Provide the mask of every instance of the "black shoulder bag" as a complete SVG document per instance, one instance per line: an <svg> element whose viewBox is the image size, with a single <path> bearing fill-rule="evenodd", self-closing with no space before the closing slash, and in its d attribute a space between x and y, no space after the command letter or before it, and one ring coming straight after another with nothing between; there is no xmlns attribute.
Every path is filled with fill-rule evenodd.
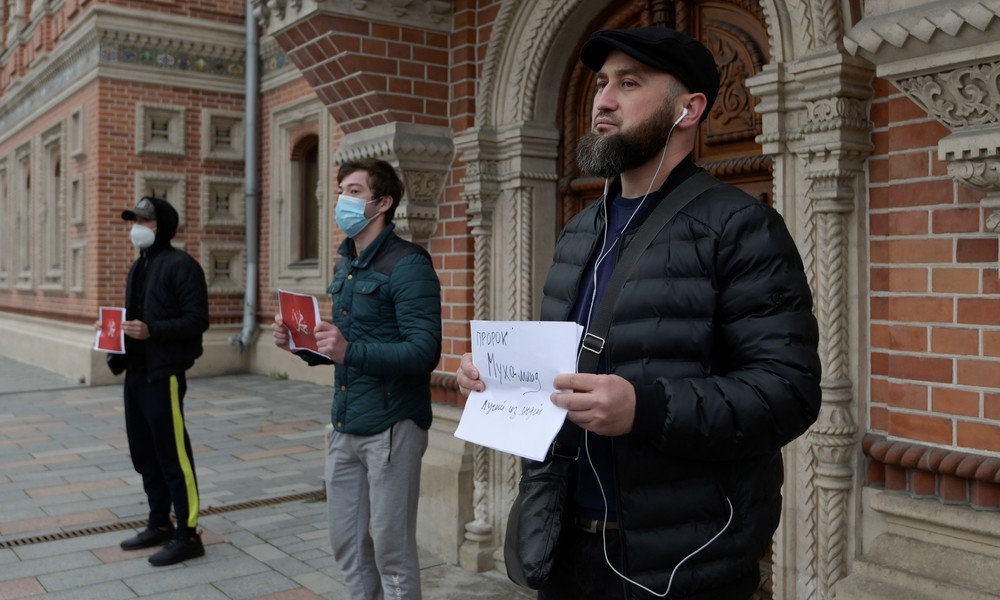
<svg viewBox="0 0 1000 600"><path fill-rule="evenodd" d="M567 419L550 448L551 457L543 463L525 460L524 464L531 463L530 475L521 476L518 494L511 506L507 524L504 546L504 557L509 578L517 584L539 590L548 579L555 561L557 543L568 518L566 508L570 482L579 453L580 428ZM585 333L577 369L578 373L595 373L604 348L615 305L627 279L639 258L662 228L688 203L720 182L703 170L683 182L662 200L640 227L616 265L589 331Z"/></svg>

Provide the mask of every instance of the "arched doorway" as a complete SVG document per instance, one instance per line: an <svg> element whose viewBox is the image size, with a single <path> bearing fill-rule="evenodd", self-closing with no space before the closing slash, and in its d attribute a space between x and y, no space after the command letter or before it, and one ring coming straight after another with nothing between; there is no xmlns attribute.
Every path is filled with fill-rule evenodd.
<svg viewBox="0 0 1000 600"><path fill-rule="evenodd" d="M821 346L825 377L823 409L814 429L785 449L785 503L774 549L774 598L827 599L849 564L855 426L857 354L851 352L851 328L857 307L850 302L852 261L856 260L854 205L863 192L863 166L871 136L865 119L871 68L843 55L838 40L843 30L843 11L858 15L856 2L763 0L639 0L629 3L527 0L500 4L487 49L477 101L476 125L461 133L455 144L467 167L462 181L475 257L474 314L483 319L529 319L537 315L537 303L556 233L567 219L600 194L600 184L580 176L575 167L575 142L589 125L591 75L578 66L579 47L595 29L657 23L671 24L702 39L717 54L725 87L698 147L695 158L712 173L771 203L781 213L797 242L813 289L822 332L832 332ZM516 490L519 469L512 457L472 448L474 520L467 522L463 564L499 565L507 509Z"/></svg>
<svg viewBox="0 0 1000 600"><path fill-rule="evenodd" d="M698 2L694 0L668 2L652 1L616 4L594 21L592 31L609 28L626 28L650 25L662 25L678 29L702 41L715 55L720 72L721 84L719 96L708 118L700 128L694 159L719 179L738 186L769 204L773 187L771 161L761 154L761 147L754 139L761 133L761 119L754 111L754 101L747 88L746 79L757 74L770 59L767 34L763 11L758 2ZM575 60L567 73L562 95L566 100L560 115L561 139L560 147L559 228L581 209L598 197L604 181L580 172L575 161L576 141L590 129L591 108L594 73ZM588 36L583 36L577 48L576 54Z"/></svg>

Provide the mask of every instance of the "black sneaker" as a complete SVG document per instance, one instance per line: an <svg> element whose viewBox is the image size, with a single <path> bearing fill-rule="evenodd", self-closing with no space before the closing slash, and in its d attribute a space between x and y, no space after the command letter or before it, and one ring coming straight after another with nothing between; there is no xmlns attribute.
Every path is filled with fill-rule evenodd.
<svg viewBox="0 0 1000 600"><path fill-rule="evenodd" d="M149 527L132 537L121 542L120 546L123 550L130 551L148 548L164 544L174 536L174 529L172 525L165 528L159 528Z"/></svg>
<svg viewBox="0 0 1000 600"><path fill-rule="evenodd" d="M200 536L196 533L191 534L178 534L168 541L164 547L153 555L149 557L148 562L154 566L164 566L176 564L194 558L199 557L204 555L204 548Z"/></svg>

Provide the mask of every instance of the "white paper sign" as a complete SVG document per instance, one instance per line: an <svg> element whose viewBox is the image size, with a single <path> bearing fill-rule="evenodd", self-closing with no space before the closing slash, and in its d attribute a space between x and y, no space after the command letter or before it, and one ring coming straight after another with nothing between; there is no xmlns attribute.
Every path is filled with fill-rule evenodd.
<svg viewBox="0 0 1000 600"><path fill-rule="evenodd" d="M556 374L576 372L577 353L582 327L575 322L503 321L472 320L471 325L473 361L486 387L485 392L473 392L469 395L455 437L508 453L535 460L542 460L564 421L567 410L553 404L550 399Z"/></svg>

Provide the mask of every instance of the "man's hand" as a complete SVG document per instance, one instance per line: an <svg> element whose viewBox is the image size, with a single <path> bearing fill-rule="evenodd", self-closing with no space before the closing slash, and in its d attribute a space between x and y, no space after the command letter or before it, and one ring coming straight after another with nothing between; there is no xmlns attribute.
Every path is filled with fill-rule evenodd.
<svg viewBox="0 0 1000 600"><path fill-rule="evenodd" d="M289 347L290 335L286 327L284 326L282 317L280 313L275 315L272 325L273 340L275 345L283 350L290 351Z"/></svg>
<svg viewBox="0 0 1000 600"><path fill-rule="evenodd" d="M560 390L574 390L570 392L555 392L550 396L553 403L568 410L568 419L585 429L601 435L610 436L622 435L631 432L634 423L636 398L634 388L631 383L617 375L573 374L558 374L554 380L554 387Z"/></svg>
<svg viewBox="0 0 1000 600"><path fill-rule="evenodd" d="M141 320L127 320L122 322L122 329L126 336L139 340L149 339L150 335L147 325Z"/></svg>
<svg viewBox="0 0 1000 600"><path fill-rule="evenodd" d="M345 359L348 342L336 325L321 320L316 326L314 330L319 352L327 356L336 363L343 364Z"/></svg>
<svg viewBox="0 0 1000 600"><path fill-rule="evenodd" d="M479 372L473 364L471 353L465 353L462 357L459 369L456 373L456 378L459 386L459 390L465 398L473 391L485 391L485 385L480 378Z"/></svg>

